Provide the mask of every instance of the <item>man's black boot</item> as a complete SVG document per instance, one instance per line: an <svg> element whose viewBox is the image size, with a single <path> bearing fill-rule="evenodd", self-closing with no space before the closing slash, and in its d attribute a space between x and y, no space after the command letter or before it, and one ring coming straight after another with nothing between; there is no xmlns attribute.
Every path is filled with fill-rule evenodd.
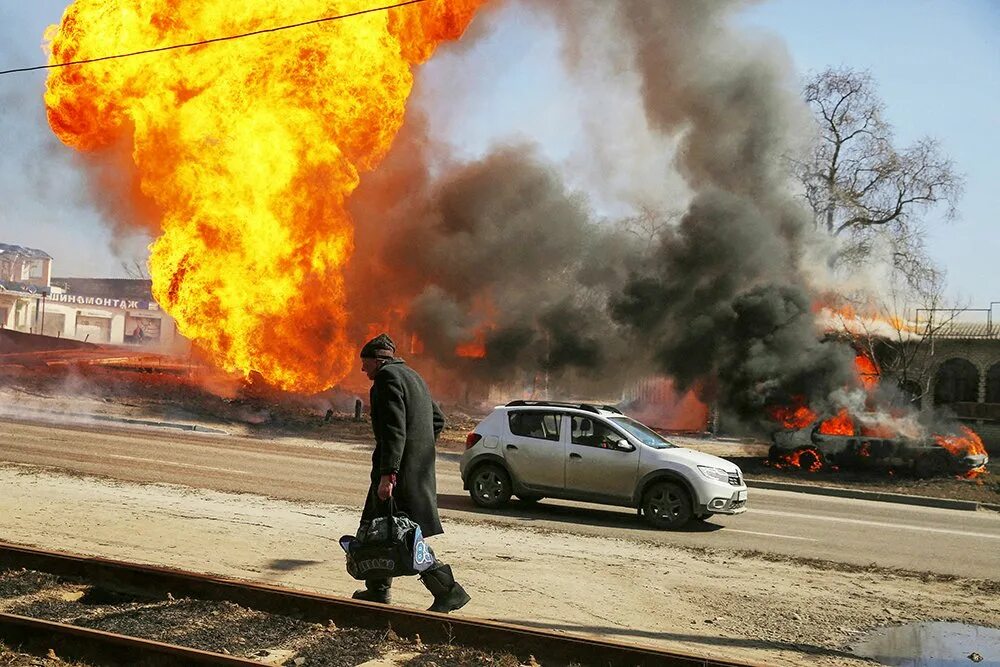
<svg viewBox="0 0 1000 667"><path fill-rule="evenodd" d="M387 604L391 603L391 588L392 578L387 579L365 580L366 588L355 591L352 598L371 602Z"/></svg>
<svg viewBox="0 0 1000 667"><path fill-rule="evenodd" d="M428 610L436 612L447 613L459 609L469 602L471 598L459 583L454 580L450 565L436 565L430 569L424 572L420 576L421 581L434 597L434 602Z"/></svg>

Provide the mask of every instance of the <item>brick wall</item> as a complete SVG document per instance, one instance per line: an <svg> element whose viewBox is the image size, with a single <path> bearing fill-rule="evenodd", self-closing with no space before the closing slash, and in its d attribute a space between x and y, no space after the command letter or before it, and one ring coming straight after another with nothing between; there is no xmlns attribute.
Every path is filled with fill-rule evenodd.
<svg viewBox="0 0 1000 667"><path fill-rule="evenodd" d="M979 374L978 403L984 403L986 396L986 382L988 370L996 364L1000 364L1000 339L946 339L923 343L923 347L910 369L923 374L929 382L927 386L928 390L924 395L921 408L928 411L932 409L936 374L941 365L949 359L956 358L967 360L975 366ZM992 419L968 419L962 421L978 432L992 455L1000 456L1000 420ZM967 414L986 415L996 414L998 410L988 409L962 411Z"/></svg>

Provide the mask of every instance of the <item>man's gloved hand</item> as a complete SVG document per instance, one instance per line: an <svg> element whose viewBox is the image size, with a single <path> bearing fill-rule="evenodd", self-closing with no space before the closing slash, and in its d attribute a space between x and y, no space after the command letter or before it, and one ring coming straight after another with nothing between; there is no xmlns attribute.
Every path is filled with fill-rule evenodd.
<svg viewBox="0 0 1000 667"><path fill-rule="evenodd" d="M395 484L395 474L381 476L377 492L379 499L385 501L391 497Z"/></svg>

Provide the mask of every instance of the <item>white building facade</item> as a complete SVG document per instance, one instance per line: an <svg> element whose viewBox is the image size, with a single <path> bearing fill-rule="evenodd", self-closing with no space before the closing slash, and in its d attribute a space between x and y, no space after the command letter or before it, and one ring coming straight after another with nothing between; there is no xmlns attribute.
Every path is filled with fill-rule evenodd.
<svg viewBox="0 0 1000 667"><path fill-rule="evenodd" d="M187 341L177 333L175 321L158 306L151 294L151 281L135 279L52 278L52 257L41 250L0 243L0 328L35 334L101 344L139 346L161 350L187 349Z"/></svg>

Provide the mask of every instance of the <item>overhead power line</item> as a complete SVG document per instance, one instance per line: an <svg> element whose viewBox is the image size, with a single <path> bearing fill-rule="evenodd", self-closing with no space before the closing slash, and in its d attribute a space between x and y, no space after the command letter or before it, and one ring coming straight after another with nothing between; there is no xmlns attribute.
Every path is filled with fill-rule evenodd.
<svg viewBox="0 0 1000 667"><path fill-rule="evenodd" d="M327 22L350 18L370 13L385 11L423 2L427 0L408 0L396 4L376 7L343 14L243 33L181 44L153 48L132 52L67 62L12 69L0 71L0 75L49 69L88 64L103 61L193 47L286 30Z"/></svg>

